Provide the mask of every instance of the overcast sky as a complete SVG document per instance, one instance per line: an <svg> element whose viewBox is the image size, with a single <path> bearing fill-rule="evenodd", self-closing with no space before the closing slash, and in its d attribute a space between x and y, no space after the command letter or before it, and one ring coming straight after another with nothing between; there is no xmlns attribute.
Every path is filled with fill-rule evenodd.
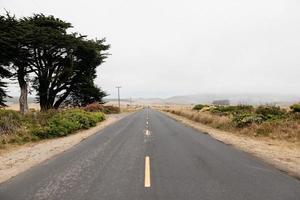
<svg viewBox="0 0 300 200"><path fill-rule="evenodd" d="M15 14L19 17L39 13L56 16L73 24L74 30L87 35L91 38L106 38L111 47L111 55L104 64L99 67L96 83L113 96L117 96L115 86L120 85L123 97L167 97L175 95L206 93L269 93L298 94L300 86L300 0L168 0L55 0L0 0L3 15L5 9ZM17 95L18 91L14 91L12 95Z"/></svg>

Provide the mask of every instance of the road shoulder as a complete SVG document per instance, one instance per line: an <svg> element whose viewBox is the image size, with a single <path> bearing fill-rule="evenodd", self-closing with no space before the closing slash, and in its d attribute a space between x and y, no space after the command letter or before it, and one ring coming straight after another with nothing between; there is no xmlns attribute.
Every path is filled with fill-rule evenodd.
<svg viewBox="0 0 300 200"><path fill-rule="evenodd" d="M222 142L228 145L232 145L236 148L249 153L261 159L274 166L278 169L282 171L286 172L290 175L300 179L300 149L299 144L259 137L251 137L218 130L200 123L187 119L187 118L170 113L161 111L161 112L170 117L178 121L199 131L206 133L210 135L217 140Z"/></svg>
<svg viewBox="0 0 300 200"><path fill-rule="evenodd" d="M130 113L123 113L121 114L107 115L107 119L96 126L92 128L85 130L78 131L77 133L70 135L66 137L58 138L47 140L40 141L35 143L29 143L0 153L0 183L5 181L15 176L20 173L25 171L34 166L56 155L65 151L90 136L98 132L106 127L123 118Z"/></svg>

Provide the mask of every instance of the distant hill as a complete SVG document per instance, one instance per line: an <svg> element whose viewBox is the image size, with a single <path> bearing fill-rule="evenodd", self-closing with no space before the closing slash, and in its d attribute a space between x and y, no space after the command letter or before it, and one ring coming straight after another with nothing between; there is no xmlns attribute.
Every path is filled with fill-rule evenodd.
<svg viewBox="0 0 300 200"><path fill-rule="evenodd" d="M287 95L265 94L196 94L194 95L189 95L175 96L168 98L136 98L132 99L132 103L149 104L195 104L199 103L206 104L210 104L214 101L219 100L229 100L231 104L249 104L253 105L268 104L289 105L296 102L300 102L300 95ZM125 104L130 103L130 99L121 99L122 103ZM117 99L107 99L107 101L117 101Z"/></svg>
<svg viewBox="0 0 300 200"><path fill-rule="evenodd" d="M293 103L298 102L300 101L300 95L296 96L297 95L286 95L264 94L197 94L195 95L176 96L165 99L166 102L171 102L187 104L204 103L209 104L213 102L213 101L226 99L230 101L230 104L249 104L253 105L266 104L289 104Z"/></svg>
<svg viewBox="0 0 300 200"><path fill-rule="evenodd" d="M293 103L300 102L300 95L287 95L265 94L210 94L205 94L185 95L179 96L175 96L168 98L145 98L121 99L122 104L128 104L132 103L141 104L195 104L199 103L206 104L210 104L214 101L219 100L229 100L231 104L249 104L253 105L268 104L289 105ZM7 98L7 104L13 104L18 103L19 99L18 97L13 97L11 98ZM106 97L105 101L110 102L117 102L117 99L107 98ZM35 103L35 97L29 97L28 100L29 103Z"/></svg>

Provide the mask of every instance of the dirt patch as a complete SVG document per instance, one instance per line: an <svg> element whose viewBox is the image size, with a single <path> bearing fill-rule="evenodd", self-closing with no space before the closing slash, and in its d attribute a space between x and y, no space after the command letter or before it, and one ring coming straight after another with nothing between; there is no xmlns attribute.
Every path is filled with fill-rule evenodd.
<svg viewBox="0 0 300 200"><path fill-rule="evenodd" d="M300 179L300 143L293 143L280 140L275 140L270 138L256 137L251 137L244 135L239 135L232 133L215 129L213 128L177 115L167 112L163 112L170 117L202 132L207 133L216 139L226 144L230 144L239 149L252 154L259 158L260 158L274 166L280 170L285 172Z"/></svg>
<svg viewBox="0 0 300 200"><path fill-rule="evenodd" d="M30 143L20 146L16 146L7 150L2 150L0 153L0 183L5 181L13 177L22 172L27 170L33 166L42 162L68 149L77 144L81 141L94 134L109 125L119 120L130 113L125 114L107 115L107 119L96 126L87 130L80 131L76 133L66 137L47 140L42 141L34 143Z"/></svg>

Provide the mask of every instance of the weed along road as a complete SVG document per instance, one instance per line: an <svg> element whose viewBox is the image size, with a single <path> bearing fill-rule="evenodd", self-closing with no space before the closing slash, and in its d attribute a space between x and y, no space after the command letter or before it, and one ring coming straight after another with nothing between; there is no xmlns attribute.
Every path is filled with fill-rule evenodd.
<svg viewBox="0 0 300 200"><path fill-rule="evenodd" d="M191 128L187 127L157 111L150 109L145 109L130 115L90 137L63 153L5 182L0 185L0 200L98 200L102 199L113 200L176 200L199 199L206 200L300 200L300 181L285 174L248 154L235 149Z"/></svg>

